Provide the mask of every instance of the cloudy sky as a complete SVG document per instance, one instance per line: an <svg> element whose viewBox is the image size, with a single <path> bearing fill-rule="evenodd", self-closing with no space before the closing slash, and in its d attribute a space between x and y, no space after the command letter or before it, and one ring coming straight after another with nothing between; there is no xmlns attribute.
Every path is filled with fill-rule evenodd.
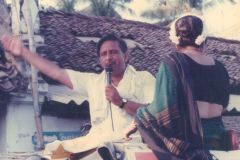
<svg viewBox="0 0 240 160"><path fill-rule="evenodd" d="M240 0L236 0L237 3L233 5L230 3L224 2L226 3L219 3L212 8L207 9L203 11L203 17L205 22L206 30L209 36L210 35L215 36L228 38L229 39L233 39L240 40L240 17L239 19L240 13Z"/></svg>

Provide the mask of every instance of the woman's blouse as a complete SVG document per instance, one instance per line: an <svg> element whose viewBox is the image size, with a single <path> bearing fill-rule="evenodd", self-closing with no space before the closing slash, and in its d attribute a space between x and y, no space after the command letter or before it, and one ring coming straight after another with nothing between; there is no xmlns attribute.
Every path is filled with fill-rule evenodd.
<svg viewBox="0 0 240 160"><path fill-rule="evenodd" d="M190 73L192 78L193 88L193 93L195 97L195 100L204 101L211 103L215 103L221 105L223 105L223 107L227 107L229 100L229 77L227 72L223 65L223 64L216 60L214 65L203 65L198 63L186 55L187 58L186 58L189 64Z"/></svg>

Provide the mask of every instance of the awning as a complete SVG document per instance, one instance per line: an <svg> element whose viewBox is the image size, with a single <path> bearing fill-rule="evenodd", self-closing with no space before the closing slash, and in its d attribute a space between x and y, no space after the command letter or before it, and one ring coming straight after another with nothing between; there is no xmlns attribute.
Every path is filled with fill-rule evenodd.
<svg viewBox="0 0 240 160"><path fill-rule="evenodd" d="M47 98L50 100L51 100L67 104L71 101L73 101L77 104L79 105L83 103L84 101L88 100L88 98L84 96L80 93L73 91L67 87L66 87L62 85L49 85L48 88Z"/></svg>

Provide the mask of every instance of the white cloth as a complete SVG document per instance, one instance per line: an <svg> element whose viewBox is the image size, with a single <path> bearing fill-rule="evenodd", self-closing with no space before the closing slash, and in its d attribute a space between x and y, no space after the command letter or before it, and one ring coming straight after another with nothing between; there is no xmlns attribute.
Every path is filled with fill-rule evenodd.
<svg viewBox="0 0 240 160"><path fill-rule="evenodd" d="M73 85L73 90L80 93L82 95L88 97L90 108L90 112L91 124L92 126L90 132L86 136L77 138L70 140L66 140L62 142L58 141L48 144L46 146L44 153L46 155L52 155L54 151L56 155L57 154L61 154L65 155L64 151L67 151L69 153L76 153L88 150L96 147L106 142L111 142L121 140L123 137L123 132L129 125L133 121L133 117L127 113L124 109L121 109L113 104L111 104L113 121L114 127L114 133L112 130L111 116L108 102L105 96L105 87L107 84L107 78L105 70L100 74L90 73L86 73L70 70L66 70L68 74ZM136 71L132 66L128 65L126 69L122 80L121 80L116 88L120 95L122 97L128 100L144 104L151 103L153 99L155 87L155 79L149 72L145 71Z"/></svg>
<svg viewBox="0 0 240 160"><path fill-rule="evenodd" d="M239 160L240 156L240 150L223 151L214 150L211 150L210 153L214 155L216 159L217 158L219 160Z"/></svg>
<svg viewBox="0 0 240 160"><path fill-rule="evenodd" d="M112 130L111 117L109 108L108 103L105 96L105 88L107 81L106 73L104 70L101 74L89 73L84 73L71 70L66 70L69 76L73 85L73 90L78 92L89 98L88 99L90 108L90 113L92 128L90 134L92 133L103 134L107 132L110 133ZM122 80L121 80L116 88L119 92L120 96L128 100L133 101L140 103L150 103L153 99L154 91L155 87L155 79L149 72L145 71L136 71L132 66L128 65L125 72ZM114 129L115 133L120 133L130 124L133 119L134 118L125 111L126 110L121 109L113 104L111 104L113 120L114 124Z"/></svg>

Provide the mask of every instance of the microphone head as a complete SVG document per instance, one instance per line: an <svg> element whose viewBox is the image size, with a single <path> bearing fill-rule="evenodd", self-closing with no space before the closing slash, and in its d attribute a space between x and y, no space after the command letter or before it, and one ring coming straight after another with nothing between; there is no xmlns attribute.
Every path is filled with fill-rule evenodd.
<svg viewBox="0 0 240 160"><path fill-rule="evenodd" d="M111 84L112 82L112 69L113 71L112 66L111 64L109 65L105 68L105 69L107 76L107 84Z"/></svg>
<svg viewBox="0 0 240 160"><path fill-rule="evenodd" d="M112 65L110 65L112 64L108 65L105 69L107 73L112 73L113 69L112 70Z"/></svg>

